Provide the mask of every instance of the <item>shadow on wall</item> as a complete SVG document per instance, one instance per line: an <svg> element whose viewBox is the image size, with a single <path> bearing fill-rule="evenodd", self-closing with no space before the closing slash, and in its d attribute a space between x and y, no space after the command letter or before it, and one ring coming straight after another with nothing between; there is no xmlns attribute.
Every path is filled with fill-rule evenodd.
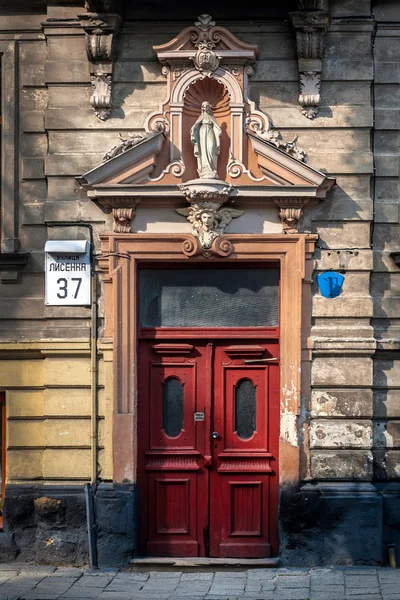
<svg viewBox="0 0 400 600"><path fill-rule="evenodd" d="M400 565L400 451L400 412L399 408L400 390L396 388L399 381L400 350L390 350L383 340L393 338L394 332L390 329L394 326L392 318L398 304L396 293L396 280L399 276L399 270L394 264L393 260L385 250L397 244L393 238L390 224L379 223L376 227L385 228L383 246L375 228L374 245L374 270L371 283L371 292L374 302L374 316L372 323L377 341L378 349L374 357L373 386L373 438L374 478L377 488L381 491L383 500L383 534L384 552L387 557L387 546L395 543L397 564ZM386 307L391 311L387 313Z"/></svg>

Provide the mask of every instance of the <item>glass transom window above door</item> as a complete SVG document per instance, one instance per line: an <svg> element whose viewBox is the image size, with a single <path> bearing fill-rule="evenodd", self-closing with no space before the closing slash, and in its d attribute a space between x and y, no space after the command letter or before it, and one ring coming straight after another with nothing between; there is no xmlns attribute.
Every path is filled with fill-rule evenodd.
<svg viewBox="0 0 400 600"><path fill-rule="evenodd" d="M211 268L155 269L145 268L139 270L139 304L140 326L147 327L273 327L278 325L279 303L279 270L275 268Z"/></svg>

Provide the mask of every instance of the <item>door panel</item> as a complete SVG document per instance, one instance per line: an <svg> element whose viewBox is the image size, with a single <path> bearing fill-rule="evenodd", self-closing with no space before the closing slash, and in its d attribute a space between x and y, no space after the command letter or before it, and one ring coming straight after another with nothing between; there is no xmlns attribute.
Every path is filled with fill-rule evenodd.
<svg viewBox="0 0 400 600"><path fill-rule="evenodd" d="M205 430L207 420L195 421L195 413L211 414L209 408L205 406L206 364L206 344L163 343L141 342L139 362L141 378L139 392L139 471L140 551L145 554L164 556L204 556L206 551L204 530L208 528L208 470L205 465Z"/></svg>
<svg viewBox="0 0 400 600"><path fill-rule="evenodd" d="M214 468L211 473L210 522L210 555L218 557L255 557L270 556L275 546L275 538L271 528L271 517L276 519L275 509L271 500L270 488L277 485L277 434L279 430L279 420L278 403L271 397L278 394L278 378L279 368L277 362L264 362L278 357L278 344L244 345L237 346L218 345L215 354L214 430L218 436L213 445Z"/></svg>

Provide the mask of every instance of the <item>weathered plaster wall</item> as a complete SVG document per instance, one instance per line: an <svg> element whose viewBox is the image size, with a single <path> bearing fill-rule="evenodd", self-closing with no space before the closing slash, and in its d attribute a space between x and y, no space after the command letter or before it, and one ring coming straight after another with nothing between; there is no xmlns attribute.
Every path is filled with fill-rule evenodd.
<svg viewBox="0 0 400 600"><path fill-rule="evenodd" d="M38 482L58 484L70 482L82 483L91 479L90 454L91 443L90 426L91 407L90 402L90 366L89 343L77 340L68 341L4 343L0 344L0 374L1 386L6 389L6 402L8 423L7 440L7 481L15 483ZM112 452L111 445L112 401L111 393L112 381L112 363L107 358L98 362L98 411L99 421L98 460L101 477L106 480L112 479Z"/></svg>

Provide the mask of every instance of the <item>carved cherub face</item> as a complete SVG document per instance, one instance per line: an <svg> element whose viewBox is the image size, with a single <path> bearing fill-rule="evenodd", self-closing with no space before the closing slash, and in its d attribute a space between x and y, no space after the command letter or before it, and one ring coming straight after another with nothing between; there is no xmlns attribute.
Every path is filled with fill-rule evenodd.
<svg viewBox="0 0 400 600"><path fill-rule="evenodd" d="M201 215L201 222L204 228L204 229L208 231L212 229L215 222L215 219L214 215L210 212L203 212Z"/></svg>

